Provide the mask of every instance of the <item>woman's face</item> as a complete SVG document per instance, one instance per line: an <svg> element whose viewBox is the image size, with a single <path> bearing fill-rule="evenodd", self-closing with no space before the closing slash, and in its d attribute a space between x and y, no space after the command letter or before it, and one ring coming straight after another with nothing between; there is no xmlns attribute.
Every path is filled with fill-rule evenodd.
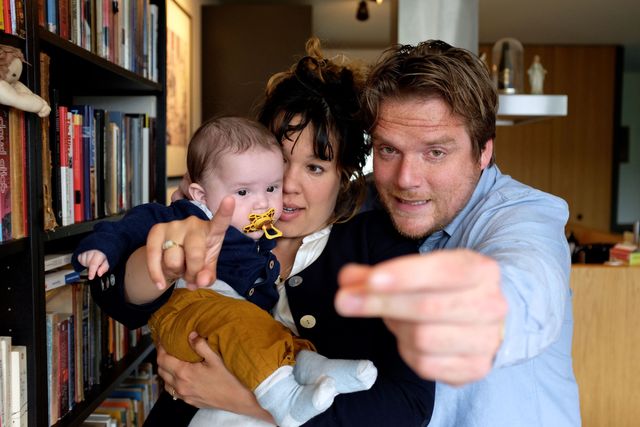
<svg viewBox="0 0 640 427"><path fill-rule="evenodd" d="M313 142L312 125L308 125L301 133L292 135L290 140L286 139L282 140L285 162L285 168L283 188L283 210L277 225L287 238L303 238L325 227L334 211L340 185L340 178L335 157L332 161L321 160L313 153Z"/></svg>

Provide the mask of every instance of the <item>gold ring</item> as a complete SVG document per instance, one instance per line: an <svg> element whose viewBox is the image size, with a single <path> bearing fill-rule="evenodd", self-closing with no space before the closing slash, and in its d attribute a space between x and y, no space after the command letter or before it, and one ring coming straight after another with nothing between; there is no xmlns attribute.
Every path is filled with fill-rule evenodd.
<svg viewBox="0 0 640 427"><path fill-rule="evenodd" d="M167 250L176 247L182 248L182 245L172 240L168 240L164 241L161 247L162 251Z"/></svg>
<svg viewBox="0 0 640 427"><path fill-rule="evenodd" d="M171 389L170 393L174 401L178 399L176 393L175 388L173 387L171 387Z"/></svg>

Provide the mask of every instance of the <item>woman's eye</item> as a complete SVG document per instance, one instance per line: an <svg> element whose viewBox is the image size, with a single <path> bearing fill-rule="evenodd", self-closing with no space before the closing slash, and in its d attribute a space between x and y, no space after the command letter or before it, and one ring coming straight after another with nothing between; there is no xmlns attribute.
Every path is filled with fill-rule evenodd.
<svg viewBox="0 0 640 427"><path fill-rule="evenodd" d="M245 189L241 190L238 190L236 193L237 195L242 196L246 196L247 194L247 190L243 190Z"/></svg>
<svg viewBox="0 0 640 427"><path fill-rule="evenodd" d="M271 186L267 187L266 191L270 193L275 191L276 189L276 187L274 186Z"/></svg>
<svg viewBox="0 0 640 427"><path fill-rule="evenodd" d="M311 173L318 174L324 172L324 168L318 165L310 164L312 165L308 165L308 169Z"/></svg>

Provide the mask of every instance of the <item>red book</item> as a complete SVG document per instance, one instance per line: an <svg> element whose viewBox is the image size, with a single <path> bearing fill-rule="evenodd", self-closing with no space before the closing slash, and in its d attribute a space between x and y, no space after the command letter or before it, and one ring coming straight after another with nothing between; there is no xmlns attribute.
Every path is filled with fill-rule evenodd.
<svg viewBox="0 0 640 427"><path fill-rule="evenodd" d="M3 0L4 7L3 11L4 17L4 32L8 34L12 34L13 32L12 26L11 23L11 7L10 0Z"/></svg>
<svg viewBox="0 0 640 427"><path fill-rule="evenodd" d="M66 39L64 40L69 40L70 29L69 18L70 18L69 11L69 0L58 0L58 33L60 37Z"/></svg>
<svg viewBox="0 0 640 427"><path fill-rule="evenodd" d="M74 216L74 222L76 223L84 221L84 178L83 146L82 131L82 115L78 114L73 114L73 157L72 168L73 172Z"/></svg>
<svg viewBox="0 0 640 427"><path fill-rule="evenodd" d="M5 241L11 239L11 205L10 166L9 125L9 113L8 108L0 105L0 241Z"/></svg>

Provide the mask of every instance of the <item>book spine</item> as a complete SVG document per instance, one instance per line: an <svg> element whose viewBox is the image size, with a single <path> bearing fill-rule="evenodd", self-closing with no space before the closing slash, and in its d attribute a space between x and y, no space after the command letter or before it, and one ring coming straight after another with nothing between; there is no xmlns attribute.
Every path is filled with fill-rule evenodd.
<svg viewBox="0 0 640 427"><path fill-rule="evenodd" d="M73 127L73 161L72 168L73 172L74 216L74 222L77 223L84 221L84 175L83 136L83 129L82 114L72 113Z"/></svg>
<svg viewBox="0 0 640 427"><path fill-rule="evenodd" d="M1 106L0 109L0 241L5 241L11 239L11 177L9 127L9 113L6 107Z"/></svg>

